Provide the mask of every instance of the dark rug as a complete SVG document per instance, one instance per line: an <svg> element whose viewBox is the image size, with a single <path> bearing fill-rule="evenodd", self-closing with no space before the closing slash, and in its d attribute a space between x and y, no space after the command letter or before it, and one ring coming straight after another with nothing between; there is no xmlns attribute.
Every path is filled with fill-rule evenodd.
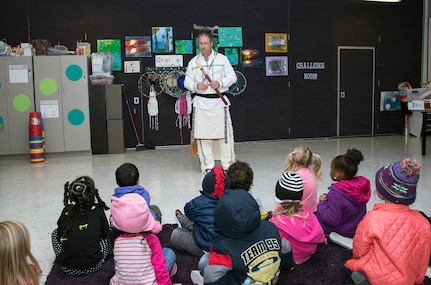
<svg viewBox="0 0 431 285"><path fill-rule="evenodd" d="M344 262L351 257L351 251L333 244L320 244L316 252L311 259L300 265L295 266L294 270L281 272L278 284L283 285L287 285L342 284L353 284L350 278L350 271L344 267ZM95 273L83 276L67 276L61 270L57 262L54 263L50 272L47 278L46 285L70 285L74 284L93 285L107 285L114 272L114 264L113 259L111 256L105 264L102 269ZM176 275L172 277L172 282L184 285L192 285L190 278L190 271L197 268L199 257L194 256L185 252L175 250L178 267L178 271ZM177 227L177 224L165 224L162 231L159 235L160 240L163 247L172 247L170 241L170 236L173 229ZM424 285L431 285L431 281L427 276Z"/></svg>

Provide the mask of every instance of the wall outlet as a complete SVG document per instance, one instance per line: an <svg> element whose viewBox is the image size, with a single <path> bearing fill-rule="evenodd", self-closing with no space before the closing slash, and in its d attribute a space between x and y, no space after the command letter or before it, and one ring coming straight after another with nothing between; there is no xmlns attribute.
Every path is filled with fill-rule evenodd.
<svg viewBox="0 0 431 285"><path fill-rule="evenodd" d="M135 105L139 105L139 97L134 97L134 103Z"/></svg>

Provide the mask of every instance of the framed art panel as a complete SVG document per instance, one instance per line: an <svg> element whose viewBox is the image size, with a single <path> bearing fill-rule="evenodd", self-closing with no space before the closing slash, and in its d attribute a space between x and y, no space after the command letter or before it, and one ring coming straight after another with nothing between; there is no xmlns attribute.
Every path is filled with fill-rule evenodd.
<svg viewBox="0 0 431 285"><path fill-rule="evenodd" d="M152 56L151 47L151 36L125 36L125 56L128 57L150 57Z"/></svg>
<svg viewBox="0 0 431 285"><path fill-rule="evenodd" d="M265 33L265 52L283 53L287 53L288 51L288 38L287 33Z"/></svg>
<svg viewBox="0 0 431 285"><path fill-rule="evenodd" d="M268 56L265 58L266 66L266 76L287 76L288 74L288 57L286 56Z"/></svg>

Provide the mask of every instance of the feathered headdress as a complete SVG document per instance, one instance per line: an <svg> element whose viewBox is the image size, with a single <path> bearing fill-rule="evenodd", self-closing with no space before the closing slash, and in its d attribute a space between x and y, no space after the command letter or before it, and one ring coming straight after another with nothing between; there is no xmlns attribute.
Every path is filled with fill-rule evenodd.
<svg viewBox="0 0 431 285"><path fill-rule="evenodd" d="M212 26L214 27L198 25L194 24L193 27L193 28L199 32L202 32L207 33L213 36L217 36L216 29L217 31L219 27L218 25Z"/></svg>

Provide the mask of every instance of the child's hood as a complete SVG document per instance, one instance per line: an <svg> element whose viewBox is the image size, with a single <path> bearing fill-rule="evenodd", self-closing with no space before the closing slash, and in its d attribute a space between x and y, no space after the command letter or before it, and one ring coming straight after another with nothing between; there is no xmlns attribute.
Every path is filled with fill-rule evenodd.
<svg viewBox="0 0 431 285"><path fill-rule="evenodd" d="M260 212L258 204L252 196L247 191L240 189L235 190L227 190L222 196L217 204L215 211L215 220L219 230L224 235L233 238L240 238L245 236L259 227L260 221Z"/></svg>
<svg viewBox="0 0 431 285"><path fill-rule="evenodd" d="M358 176L348 180L341 180L336 183L335 182L335 187L342 191L357 201L361 203L366 203L369 201L371 194L371 186L370 181L366 178L362 176Z"/></svg>

